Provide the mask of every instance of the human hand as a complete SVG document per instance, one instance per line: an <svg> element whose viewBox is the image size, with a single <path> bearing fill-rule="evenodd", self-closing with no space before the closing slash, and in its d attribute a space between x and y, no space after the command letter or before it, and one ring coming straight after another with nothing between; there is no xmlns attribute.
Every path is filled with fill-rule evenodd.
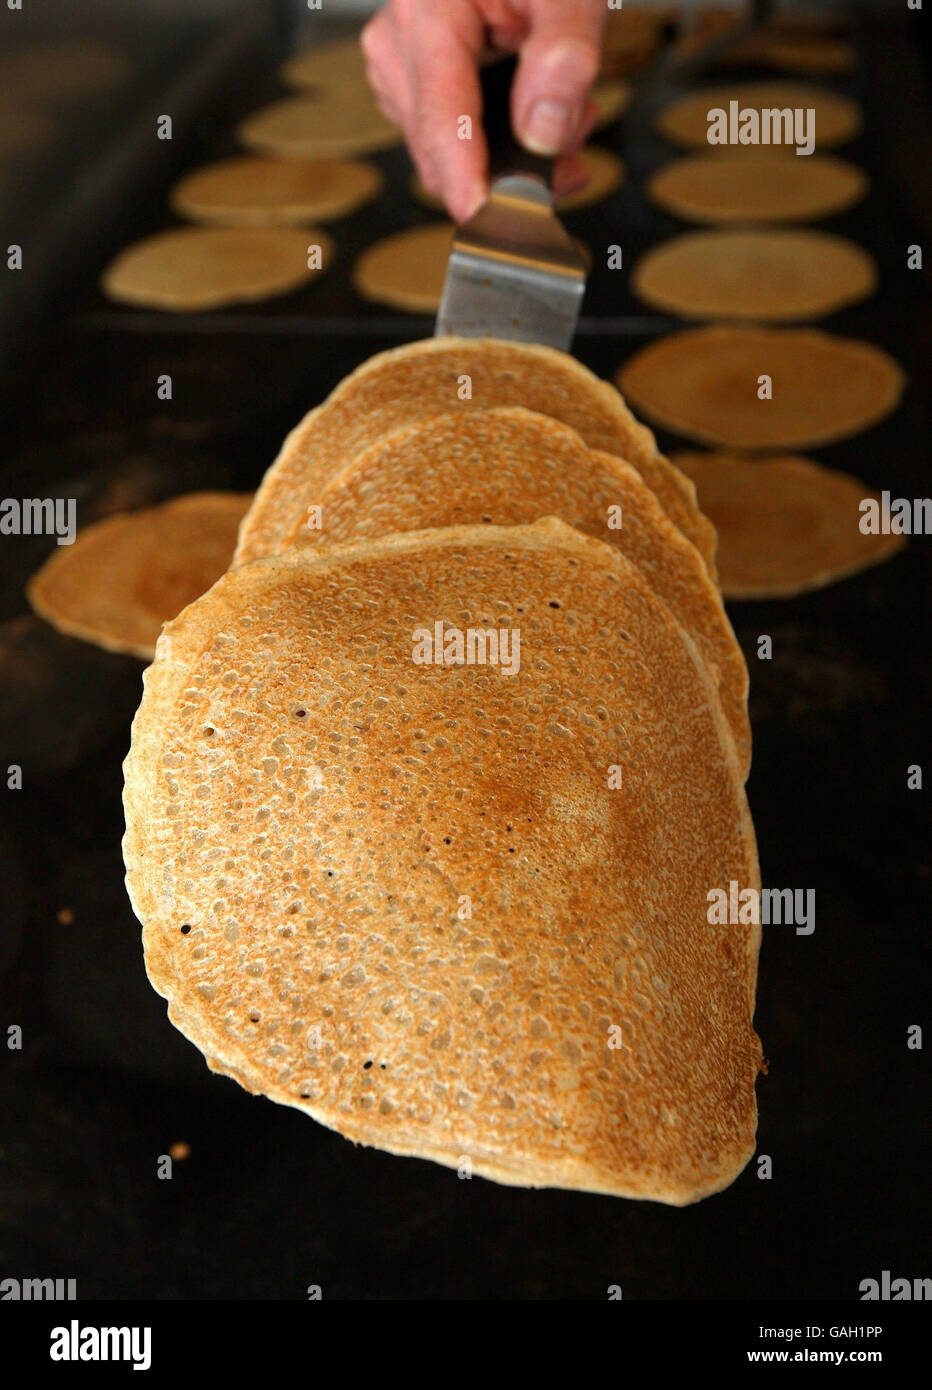
<svg viewBox="0 0 932 1390"><path fill-rule="evenodd" d="M511 97L512 126L519 141L534 153L555 157L554 192L559 196L585 183L585 171L577 152L598 118L588 93L599 68L602 23L607 12L605 0L389 0L363 31L362 42L369 78L385 114L402 129L421 178L428 191L442 198L454 220L464 222L487 197L488 153L482 127L479 67L488 47L518 53L519 60ZM462 116L471 117L472 138L460 138Z"/></svg>

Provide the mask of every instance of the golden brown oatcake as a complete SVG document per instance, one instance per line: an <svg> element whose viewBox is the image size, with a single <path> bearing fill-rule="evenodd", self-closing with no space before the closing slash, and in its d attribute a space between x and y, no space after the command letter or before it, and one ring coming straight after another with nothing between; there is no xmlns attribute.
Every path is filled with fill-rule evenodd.
<svg viewBox="0 0 932 1390"><path fill-rule="evenodd" d="M187 227L156 233L126 248L111 262L101 277L101 290L111 299L144 307L176 311L203 311L236 303L253 302L294 290L321 272L308 268L309 246L319 246L325 269L332 254L333 240L319 228L221 228Z"/></svg>
<svg viewBox="0 0 932 1390"><path fill-rule="evenodd" d="M171 207L181 216L196 222L225 225L285 225L342 217L374 198L384 183L381 173L371 164L345 160L286 160L241 156L196 169L185 176L170 193Z"/></svg>
<svg viewBox="0 0 932 1390"><path fill-rule="evenodd" d="M740 153L703 154L677 160L657 170L647 181L646 193L654 203L684 219L704 223L762 223L808 221L824 218L852 207L864 197L870 184L865 173L851 164L831 156L815 156L789 159L770 151Z"/></svg>
<svg viewBox="0 0 932 1390"><path fill-rule="evenodd" d="M320 528L304 527L298 543L329 544L371 539L395 532L484 523L517 525L553 515L595 538L615 545L637 568L683 628L693 637L716 683L745 773L750 764L750 730L747 712L748 676L744 660L715 587L698 552L668 518L635 469L613 455L589 450L574 430L547 417L517 407L439 416L399 430L367 449L331 479L320 495Z"/></svg>
<svg viewBox="0 0 932 1390"><path fill-rule="evenodd" d="M743 145L708 145L709 111L714 108L729 111L729 102L737 101L740 109L814 110L814 135L817 148L826 149L845 143L857 135L862 123L861 110L855 102L832 91L797 82L771 80L703 87L678 98L662 109L657 119L658 130L668 139L681 146L733 153L742 153L759 147ZM769 147L797 160L794 146L781 145Z"/></svg>
<svg viewBox="0 0 932 1390"><path fill-rule="evenodd" d="M125 771L127 887L143 929L147 971L175 1023L217 1069L251 1090L300 1109L354 1141L455 1166L467 1155L478 1175L523 1186L553 1185L686 1204L728 1185L754 1149L755 1081L762 1054L752 1023L759 927L709 924L709 890L759 883L753 832L733 746L703 663L666 608L616 550L552 521L529 527L469 527L404 535L331 550L301 550L231 571L170 627L148 672ZM520 666L414 664L415 629L436 623L521 632ZM621 768L621 788L611 789L609 768Z"/></svg>
<svg viewBox="0 0 932 1390"><path fill-rule="evenodd" d="M635 266L630 283L634 292L648 304L684 317L771 320L795 320L822 317L871 294L877 285L877 271L873 258L851 241L825 233L798 229L709 230L684 234L651 249Z"/></svg>
<svg viewBox="0 0 932 1390"><path fill-rule="evenodd" d="M856 479L793 455L754 460L727 454L686 452L673 455L677 464L695 480L703 507L717 525L719 537L718 561L723 594L736 599L788 597L822 587L888 559L906 544L902 535L864 535L859 528L859 502L877 495Z"/></svg>
<svg viewBox="0 0 932 1390"><path fill-rule="evenodd" d="M452 223L444 221L405 229L376 242L361 253L353 267L353 284L359 294L367 299L411 312L435 313L441 301L451 248L454 228Z"/></svg>
<svg viewBox="0 0 932 1390"><path fill-rule="evenodd" d="M625 177L625 169L622 162L616 155L600 146L592 145L581 150L580 154L588 169L588 181L584 187L572 193L556 199L554 206L556 211L561 214L593 205L608 197L620 187ZM442 200L427 191L417 174L413 174L410 183L412 197L420 203L435 210L443 209Z"/></svg>
<svg viewBox="0 0 932 1390"><path fill-rule="evenodd" d="M361 253L353 268L353 283L358 293L364 298L410 312L436 313L441 303L452 245L454 224L445 221L407 229L378 241ZM584 243L576 239L576 246L586 265L591 265L591 255Z"/></svg>
<svg viewBox="0 0 932 1390"><path fill-rule="evenodd" d="M107 649L151 659L162 626L208 589L228 567L236 541L237 528L253 497L249 493L201 492L180 496L160 505L110 516L81 530L73 545L58 547L29 582L26 593L34 610L59 630Z"/></svg>
<svg viewBox="0 0 932 1390"><path fill-rule="evenodd" d="M235 563L285 551L302 529L307 512L330 477L359 453L394 429L449 410L518 405L549 415L575 428L588 445L624 457L641 474L668 515L697 547L710 569L714 570L714 530L698 511L693 486L658 453L652 433L635 420L614 387L596 377L568 355L546 347L488 339L433 338L373 356L339 385L323 405L310 412L288 436L277 459L267 473L241 529Z"/></svg>
<svg viewBox="0 0 932 1390"><path fill-rule="evenodd" d="M737 449L774 449L813 446L853 436L882 419L897 406L906 377L892 357L873 344L805 329L722 326L689 330L664 337L635 353L620 370L617 379L622 390L648 417L689 438ZM772 399L760 399L758 381L763 375L772 379Z"/></svg>
<svg viewBox="0 0 932 1390"><path fill-rule="evenodd" d="M358 35L316 44L291 57L281 68L281 78L287 85L301 89L338 88L351 95L352 89L367 88L365 62Z"/></svg>
<svg viewBox="0 0 932 1390"><path fill-rule="evenodd" d="M237 128L238 141L247 148L262 154L285 158L312 159L354 155L383 150L401 143L401 132L381 113L369 88L354 90L351 101L338 86L310 94L282 98L248 116Z"/></svg>

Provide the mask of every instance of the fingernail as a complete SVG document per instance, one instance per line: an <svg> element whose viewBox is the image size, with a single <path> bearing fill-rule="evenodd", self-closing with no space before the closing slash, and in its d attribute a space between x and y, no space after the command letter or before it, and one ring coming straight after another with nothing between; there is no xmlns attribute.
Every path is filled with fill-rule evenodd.
<svg viewBox="0 0 932 1390"><path fill-rule="evenodd" d="M531 152L542 155L553 155L559 152L570 138L573 111L567 103L550 99L541 99L532 107L521 134L523 142Z"/></svg>

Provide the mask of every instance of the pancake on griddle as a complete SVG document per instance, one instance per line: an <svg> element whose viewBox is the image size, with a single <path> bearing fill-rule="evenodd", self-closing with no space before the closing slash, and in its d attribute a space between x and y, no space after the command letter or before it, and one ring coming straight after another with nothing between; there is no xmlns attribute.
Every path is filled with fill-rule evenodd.
<svg viewBox="0 0 932 1390"><path fill-rule="evenodd" d="M441 301L452 246L454 227L452 223L444 221L405 229L373 243L360 254L353 268L352 278L355 289L364 298L410 312L436 313Z"/></svg>
<svg viewBox="0 0 932 1390"><path fill-rule="evenodd" d="M401 131L382 114L370 89L366 87L354 92L350 101L338 86L306 94L282 98L250 114L238 125L236 134L240 144L255 152L280 158L314 159L357 155L388 149L402 142Z"/></svg>
<svg viewBox="0 0 932 1390"><path fill-rule="evenodd" d="M249 226L290 225L342 217L368 202L382 189L383 177L373 165L359 161L278 159L241 156L198 168L188 174L171 190L170 203L178 214L193 221L213 225Z"/></svg>
<svg viewBox="0 0 932 1390"><path fill-rule="evenodd" d="M352 276L354 287L363 298L409 312L435 314L440 307L448 268L455 228L452 222L444 221L409 228L381 239L365 249L354 264ZM575 238L576 248L587 267L591 264L591 255L584 243Z"/></svg>
<svg viewBox="0 0 932 1390"><path fill-rule="evenodd" d="M690 232L654 247L636 263L630 285L637 296L650 305L688 318L715 318L789 321L823 317L874 292L877 281L876 264L870 255L850 240L807 229L749 229Z"/></svg>
<svg viewBox="0 0 932 1390"><path fill-rule="evenodd" d="M679 623L693 637L715 681L746 772L750 759L750 732L747 713L748 676L744 660L716 589L697 551L668 518L638 473L616 456L588 449L575 431L550 418L515 407L440 416L397 431L370 447L330 480L320 495L321 527L305 527L298 543L326 545L372 539L396 532L475 524L522 524L553 516L598 539L614 544L636 566Z"/></svg>
<svg viewBox="0 0 932 1390"><path fill-rule="evenodd" d="M736 154L729 151L717 154L702 154L674 161L660 168L647 179L646 192L652 202L686 220L704 223L779 223L817 220L848 210L864 197L870 184L866 174L854 165L831 156L818 155L790 160L769 150Z"/></svg>
<svg viewBox="0 0 932 1390"><path fill-rule="evenodd" d="M350 99L355 91L368 89L365 60L358 36L353 36L315 44L294 55L281 68L281 78L287 85L301 89L338 89Z"/></svg>
<svg viewBox="0 0 932 1390"><path fill-rule="evenodd" d="M754 145L709 145L709 110L717 109L729 112L731 101L737 101L739 110L814 111L812 125L816 147L824 150L850 141L861 129L862 119L859 106L848 98L829 90L791 81L765 80L699 88L675 99L660 111L656 126L666 138L681 146L741 153L761 147ZM794 145L775 145L769 147L796 159Z"/></svg>
<svg viewBox="0 0 932 1390"><path fill-rule="evenodd" d="M319 228L183 227L152 234L122 251L106 268L99 283L104 294L113 300L142 307L179 312L200 312L233 304L254 302L298 289L325 269L332 255L333 240ZM321 270L308 267L310 246L320 247Z"/></svg>
<svg viewBox="0 0 932 1390"><path fill-rule="evenodd" d="M696 506L693 486L658 453L652 432L636 421L615 389L566 354L538 345L487 339L433 338L376 355L345 379L320 408L311 411L288 436L277 459L266 474L241 531L235 563L285 551L301 532L309 507L319 502L319 492L333 474L392 430L447 411L517 405L552 416L575 428L588 445L625 458L642 476L670 518L698 548L710 570L714 572L714 531Z"/></svg>
<svg viewBox="0 0 932 1390"><path fill-rule="evenodd" d="M625 395L651 419L691 439L735 449L783 449L815 446L854 436L880 420L896 408L905 383L904 374L891 356L871 343L829 335L818 330L722 325L671 334L636 352L620 369L617 380ZM771 378L772 399L761 399L760 377Z"/></svg>
<svg viewBox="0 0 932 1390"><path fill-rule="evenodd" d="M466 527L404 535L331 550L300 550L232 570L169 627L148 672L125 771L127 887L142 925L147 970L173 1021L218 1071L361 1142L521 1186L555 1185L684 1205L727 1186L753 1153L760 1044L752 1027L759 926L710 922L710 890L759 886L754 836L734 749L711 681L694 647L637 571L614 549L551 520L531 527ZM479 660L468 630L506 633L498 660ZM436 664L423 644L441 627Z"/></svg>
<svg viewBox="0 0 932 1390"><path fill-rule="evenodd" d="M676 463L695 480L701 504L716 525L719 538L717 559L724 596L739 599L789 597L823 587L882 562L904 548L903 536L862 533L860 503L878 496L855 478L796 455L751 459L720 453L683 452L674 456Z"/></svg>
<svg viewBox="0 0 932 1390"><path fill-rule="evenodd" d="M57 547L27 585L27 596L35 611L61 632L107 649L151 660L162 625L203 594L230 565L239 525L251 501L251 493L201 492L183 495L156 506L110 516L79 531L73 545Z"/></svg>

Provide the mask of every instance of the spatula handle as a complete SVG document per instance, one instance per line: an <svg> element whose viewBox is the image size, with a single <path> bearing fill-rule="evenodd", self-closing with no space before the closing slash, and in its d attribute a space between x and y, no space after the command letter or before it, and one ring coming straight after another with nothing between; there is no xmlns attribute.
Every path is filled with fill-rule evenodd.
<svg viewBox="0 0 932 1390"><path fill-rule="evenodd" d="M484 66L480 73L483 97L483 122L490 155L489 173L491 180L508 173L536 174L550 189L554 162L552 158L535 155L522 147L514 136L511 122L510 105L511 91L518 61L512 54Z"/></svg>

